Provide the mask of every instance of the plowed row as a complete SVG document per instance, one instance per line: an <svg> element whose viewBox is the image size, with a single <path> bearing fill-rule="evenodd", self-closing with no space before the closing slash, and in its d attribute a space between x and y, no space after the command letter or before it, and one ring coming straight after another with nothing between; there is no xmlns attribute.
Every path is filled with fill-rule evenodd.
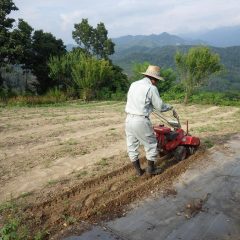
<svg viewBox="0 0 240 240"><path fill-rule="evenodd" d="M98 102L100 103L80 104L75 103L60 107L22 108L8 108L0 109L0 131L1 135L0 142L1 151L0 156L0 203L13 198L18 198L13 202L18 206L4 209L0 221L0 225L9 218L19 218L21 222L29 231L29 236L33 236L39 232L46 233L45 238L58 239L66 233L73 230L74 226L80 226L83 222L97 222L104 219L109 219L123 214L130 204L149 196L153 193L161 191L168 193L175 193L171 183L188 168L197 161L207 161L207 153L206 149L217 144L222 143L232 134L240 131L240 127L238 123L240 116L240 108L230 107L208 106L194 105L184 106L174 103L182 122L183 128L185 128L184 122L188 119L190 124L189 129L192 134L200 137L202 146L197 153L184 161L175 164L170 159L160 163L165 171L161 175L153 177L145 176L137 178L126 153L126 148L124 128L124 103L120 102ZM142 165L146 167L143 149L140 149ZM152 122L157 125L159 120L151 116Z"/></svg>
<svg viewBox="0 0 240 240"><path fill-rule="evenodd" d="M51 195L48 199L46 195L37 203L32 204L25 207L23 214L31 229L48 229L48 233L52 236L56 233L60 232L68 227L71 230L69 219L74 219L74 222L82 223L80 221L85 221L94 223L103 220L108 220L122 215L129 204L145 197L151 196L152 193L160 190L164 193L175 192L171 188L172 183L179 175L187 170L194 162L203 160L204 153L204 149L199 149L198 153L195 155L182 162L176 163L172 162L171 159L165 161L162 165L164 171L161 175L152 177L145 175L142 177L135 177L134 171L131 165L129 164L107 174L85 181L66 190L60 188Z"/></svg>

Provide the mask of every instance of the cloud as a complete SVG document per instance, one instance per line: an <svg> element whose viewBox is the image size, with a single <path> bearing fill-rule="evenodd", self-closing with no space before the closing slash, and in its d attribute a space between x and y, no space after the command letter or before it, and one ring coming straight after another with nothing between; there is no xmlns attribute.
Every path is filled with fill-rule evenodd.
<svg viewBox="0 0 240 240"><path fill-rule="evenodd" d="M119 0L121 1L105 0L48 0L35 1L29 0L14 0L19 9L15 16L20 16L28 21L35 28L41 28L47 31L52 31L62 38L66 41L71 41L71 33L73 29L74 23L79 23L82 18L88 18L90 24L94 26L99 22L103 22L108 30L110 38L129 34L133 35L142 34L158 34L164 31L177 34L179 33L199 31L216 28L216 27L236 25L240 24L240 19L239 15L240 9L240 5L238 1L234 0L203 0L199 1L195 0L147 0Z"/></svg>
<svg viewBox="0 0 240 240"><path fill-rule="evenodd" d="M65 31L69 28L70 24L72 26L76 21L78 19L82 16L83 16L83 13L80 11L75 11L69 14L60 14L60 17L62 21L61 23L61 27L63 31Z"/></svg>

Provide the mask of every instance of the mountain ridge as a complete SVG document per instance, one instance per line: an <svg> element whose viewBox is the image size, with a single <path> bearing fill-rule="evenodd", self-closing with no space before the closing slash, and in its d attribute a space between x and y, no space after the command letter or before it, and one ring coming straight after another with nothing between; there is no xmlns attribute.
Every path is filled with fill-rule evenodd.
<svg viewBox="0 0 240 240"><path fill-rule="evenodd" d="M151 48L160 47L168 45L194 45L207 44L206 42L199 40L187 40L180 37L176 35L170 34L166 32L164 32L159 34L143 35L128 35L117 38L113 38L112 41L116 44L115 47L115 51L118 52L133 47L147 47Z"/></svg>
<svg viewBox="0 0 240 240"><path fill-rule="evenodd" d="M197 45L201 44L218 47L223 47L240 46L240 24L235 26L229 26L221 27L210 30L203 32L189 33L181 34L177 35L164 32L158 34L144 35L126 35L114 38L112 38L113 42L116 44L115 49L116 51L120 51L127 48L135 46L140 46L153 47L171 45ZM67 48L70 52L70 50L77 45L71 44L66 44Z"/></svg>

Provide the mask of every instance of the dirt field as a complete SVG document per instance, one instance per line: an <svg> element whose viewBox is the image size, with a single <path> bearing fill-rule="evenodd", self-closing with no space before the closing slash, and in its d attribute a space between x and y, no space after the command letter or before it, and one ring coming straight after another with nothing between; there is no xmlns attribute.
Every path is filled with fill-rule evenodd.
<svg viewBox="0 0 240 240"><path fill-rule="evenodd" d="M6 221L6 218L19 218L29 233L21 233L29 236L40 235L44 238L58 239L69 231L80 231L86 227L85 222L97 222L101 220L115 217L123 214L128 204L136 200L141 199L156 190L161 190L167 194L175 193L171 186L172 181L188 168L196 161L204 161L203 155L207 157L207 149L217 144L224 148L224 142L232 134L240 131L240 109L235 107L228 107L193 105L185 106L177 104L173 104L179 115L184 128L184 121L189 120L189 128L191 133L201 138L202 146L196 154L184 161L177 164L167 161L163 163L164 173L158 176L137 178L127 156L124 129L124 102L100 102L87 104L72 103L67 106L29 108L17 107L0 109L0 131L1 135L0 142L0 197L2 217L0 217L0 222ZM152 122L156 125L160 121L152 116ZM141 150L141 161L145 164L143 151ZM11 200L8 204L5 200Z"/></svg>

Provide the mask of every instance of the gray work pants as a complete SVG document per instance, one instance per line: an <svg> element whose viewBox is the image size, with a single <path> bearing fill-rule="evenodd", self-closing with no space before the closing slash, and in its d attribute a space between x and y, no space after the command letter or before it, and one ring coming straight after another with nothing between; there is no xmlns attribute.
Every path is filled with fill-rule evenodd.
<svg viewBox="0 0 240 240"><path fill-rule="evenodd" d="M156 160L158 154L157 145L157 140L155 134L154 134L152 125L150 119L143 116L134 115L128 114L125 123L125 130L126 134L127 144L128 155L131 161L133 162L137 160L139 155L138 148L140 144L144 146L145 151L147 160L153 161L157 161Z"/></svg>

